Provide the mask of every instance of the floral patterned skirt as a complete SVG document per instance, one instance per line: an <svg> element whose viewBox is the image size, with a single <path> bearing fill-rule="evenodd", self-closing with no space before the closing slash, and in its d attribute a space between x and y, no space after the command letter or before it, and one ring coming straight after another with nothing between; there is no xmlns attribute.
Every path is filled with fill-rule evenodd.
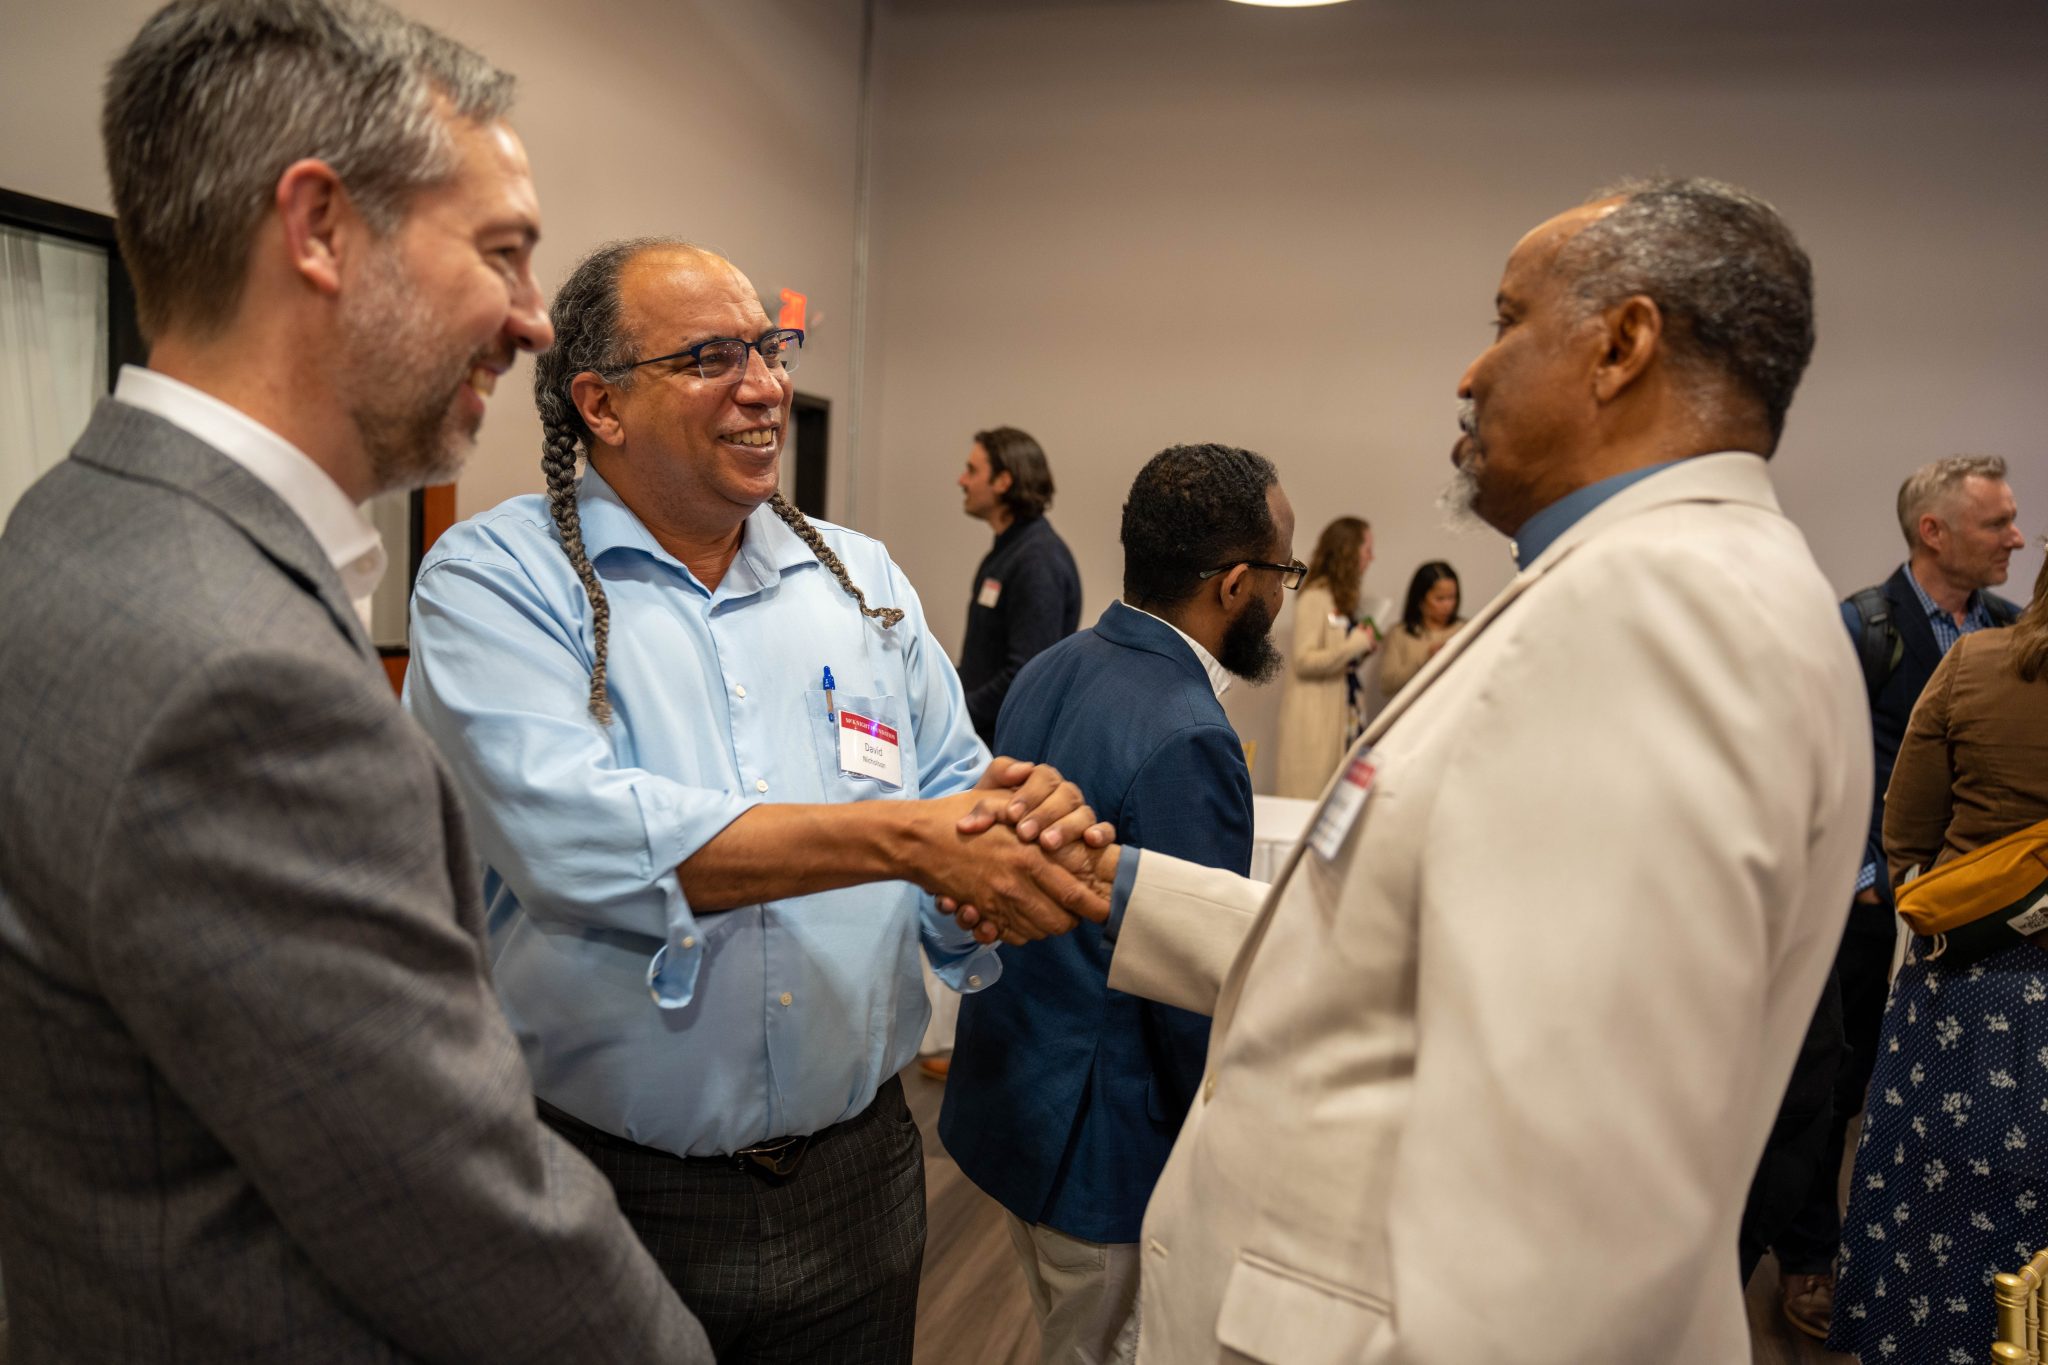
<svg viewBox="0 0 2048 1365"><path fill-rule="evenodd" d="M1890 993L1855 1163L1841 1249L1830 1349L1854 1353L1864 1365L1974 1365L1987 1359L1997 1328L1991 1281L1995 1272L2016 1270L2048 1243L2048 953L2026 942L1967 968L1948 972L1923 957L1930 940L1915 937Z"/></svg>

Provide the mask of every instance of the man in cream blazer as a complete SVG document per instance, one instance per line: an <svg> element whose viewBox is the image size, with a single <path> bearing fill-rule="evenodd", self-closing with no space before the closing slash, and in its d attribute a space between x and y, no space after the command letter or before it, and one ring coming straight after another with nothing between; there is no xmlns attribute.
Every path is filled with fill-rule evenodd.
<svg viewBox="0 0 2048 1365"><path fill-rule="evenodd" d="M1323 799L1319 828L1271 888L1153 854L1105 855L1095 872L1114 884L1112 987L1215 1015L1205 1080L1144 1220L1139 1360L1160 1365L1253 1361L1277 1365L1436 1365L1483 1360L1529 1365L1726 1365L1750 1356L1735 1263L1745 1193L1840 932L1869 803L1869 738L1832 591L1775 499L1766 464L1812 344L1810 266L1770 207L1728 186L1689 181L1633 184L1541 225L1517 246L1501 283L1499 337L1464 376L1465 434L1453 456L1474 512L1516 539L1522 572L1387 709L1352 753L1372 770L1364 801L1343 773Z"/></svg>

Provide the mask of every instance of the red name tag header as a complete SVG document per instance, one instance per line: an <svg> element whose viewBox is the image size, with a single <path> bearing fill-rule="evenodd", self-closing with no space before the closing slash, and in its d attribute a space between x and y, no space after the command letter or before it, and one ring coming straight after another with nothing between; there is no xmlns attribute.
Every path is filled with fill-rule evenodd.
<svg viewBox="0 0 2048 1365"><path fill-rule="evenodd" d="M898 735L894 729L877 721L842 709L839 713L842 728L867 734L892 745L898 744Z"/></svg>

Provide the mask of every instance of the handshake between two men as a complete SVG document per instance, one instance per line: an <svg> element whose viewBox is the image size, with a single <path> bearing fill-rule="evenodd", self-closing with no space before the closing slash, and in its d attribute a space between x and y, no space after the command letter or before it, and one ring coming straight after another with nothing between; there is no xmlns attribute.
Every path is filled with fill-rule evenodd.
<svg viewBox="0 0 2048 1365"><path fill-rule="evenodd" d="M939 906L984 944L999 940L1012 945L1066 933L1082 918L1099 924L1107 920L1119 853L1112 824L1097 821L1076 787L1051 766L999 757L993 761L976 789L950 800L972 800L954 828L971 868L956 881L918 882L937 896Z"/></svg>
<svg viewBox="0 0 2048 1365"><path fill-rule="evenodd" d="M683 894L697 911L714 911L882 880L906 880L939 898L939 905L984 944L999 940L1014 945L1068 932L1079 920L1106 921L1118 858L1114 827L1097 821L1078 788L1050 766L997 757L972 790L943 797L904 801L861 801L836 805L763 804L746 811L678 867Z"/></svg>

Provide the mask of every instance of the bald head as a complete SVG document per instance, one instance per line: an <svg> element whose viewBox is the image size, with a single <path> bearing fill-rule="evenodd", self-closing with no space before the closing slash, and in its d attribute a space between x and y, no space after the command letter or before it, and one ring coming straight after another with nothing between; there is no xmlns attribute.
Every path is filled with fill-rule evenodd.
<svg viewBox="0 0 2048 1365"><path fill-rule="evenodd" d="M636 357L667 353L686 343L671 334L675 315L707 299L727 300L741 311L759 315L760 326L744 334L750 338L770 325L751 283L729 260L709 249L683 242L663 242L643 249L625 262L618 278L622 329Z"/></svg>

